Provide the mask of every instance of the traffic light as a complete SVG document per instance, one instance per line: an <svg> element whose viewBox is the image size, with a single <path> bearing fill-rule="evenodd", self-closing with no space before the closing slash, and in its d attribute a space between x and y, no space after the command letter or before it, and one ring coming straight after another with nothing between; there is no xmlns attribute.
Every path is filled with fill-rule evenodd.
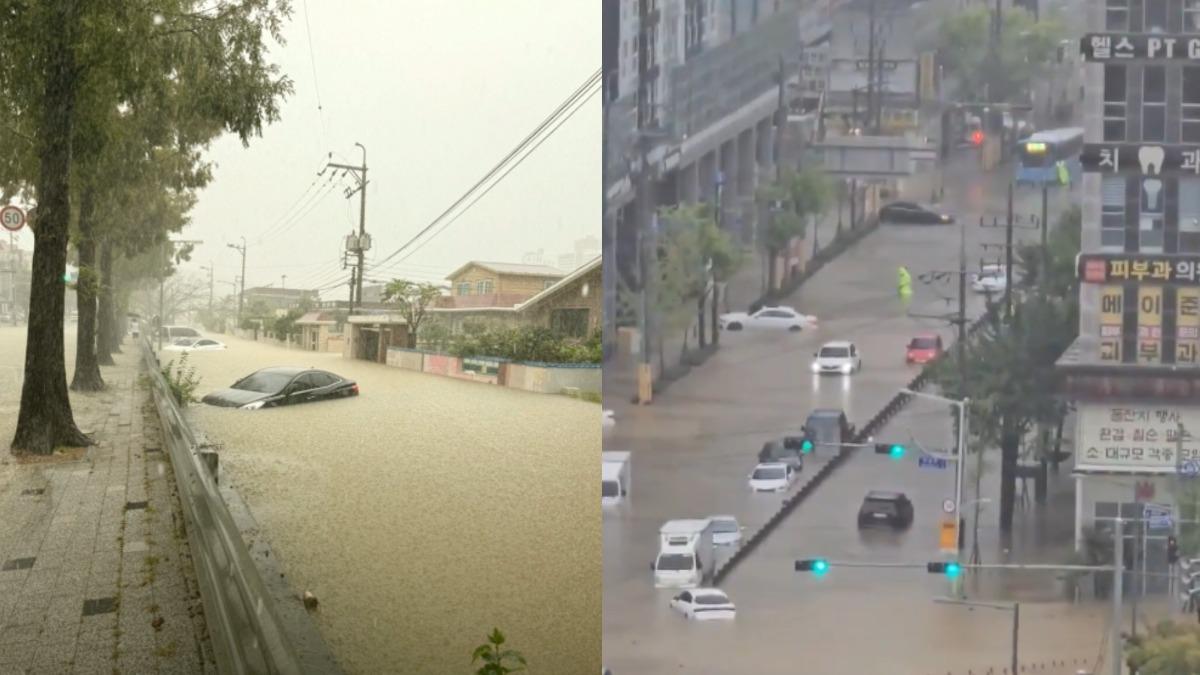
<svg viewBox="0 0 1200 675"><path fill-rule="evenodd" d="M805 560L799 560L795 561L795 571L806 571L810 572L815 576L823 576L829 570L829 563L823 559L807 559Z"/></svg>
<svg viewBox="0 0 1200 675"><path fill-rule="evenodd" d="M897 444L875 444L875 450L876 454L885 454L896 461L904 457L906 449L903 445Z"/></svg>
<svg viewBox="0 0 1200 675"><path fill-rule="evenodd" d="M947 562L931 562L927 563L927 571L932 574L945 574L948 578L953 579L959 576L961 572L961 567L959 563L955 561Z"/></svg>
<svg viewBox="0 0 1200 675"><path fill-rule="evenodd" d="M970 139L973 145L979 146L983 144L984 138L984 133L980 130L976 130L971 133Z"/></svg>
<svg viewBox="0 0 1200 675"><path fill-rule="evenodd" d="M791 450L799 450L804 454L808 454L812 452L814 448L813 442L805 435L793 436L785 437L784 442L784 448Z"/></svg>
<svg viewBox="0 0 1200 675"><path fill-rule="evenodd" d="M814 448L814 445L812 441L806 437L801 442L800 447L802 454L808 454L812 452Z"/></svg>

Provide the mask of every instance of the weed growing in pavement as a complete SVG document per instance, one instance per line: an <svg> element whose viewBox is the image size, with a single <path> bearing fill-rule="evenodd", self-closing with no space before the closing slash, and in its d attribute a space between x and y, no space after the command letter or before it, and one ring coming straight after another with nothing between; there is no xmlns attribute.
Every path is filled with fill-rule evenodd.
<svg viewBox="0 0 1200 675"><path fill-rule="evenodd" d="M198 401L194 394L200 383L200 379L196 374L195 367L188 364L188 354L184 353L179 359L178 366L173 358L162 369L162 373L177 403L182 406Z"/></svg>
<svg viewBox="0 0 1200 675"><path fill-rule="evenodd" d="M473 664L481 660L484 664L476 671L476 675L505 675L526 670L527 662L523 655L512 649L501 649L506 640L498 628L494 628L492 633L487 637L487 642L475 649L472 660Z"/></svg>

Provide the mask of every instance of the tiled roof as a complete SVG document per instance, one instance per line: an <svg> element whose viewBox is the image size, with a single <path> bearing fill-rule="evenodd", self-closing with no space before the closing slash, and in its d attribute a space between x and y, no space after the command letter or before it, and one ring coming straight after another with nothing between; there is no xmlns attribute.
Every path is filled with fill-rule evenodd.
<svg viewBox="0 0 1200 675"><path fill-rule="evenodd" d="M458 268L445 278L453 279L471 266L478 266L499 274L532 276L549 277L557 279L566 276L564 272L556 268L544 265L476 261L471 261Z"/></svg>

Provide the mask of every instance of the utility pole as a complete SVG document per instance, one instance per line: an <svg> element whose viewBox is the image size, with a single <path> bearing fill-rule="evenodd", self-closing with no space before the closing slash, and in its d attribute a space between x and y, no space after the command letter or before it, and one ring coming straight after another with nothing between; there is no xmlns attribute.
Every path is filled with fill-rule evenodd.
<svg viewBox="0 0 1200 675"><path fill-rule="evenodd" d="M200 240L176 240L164 239L162 250L164 255L162 265L160 269L159 317L158 326L158 351L162 351L165 320L165 280L167 268L173 255L175 245L198 245L204 242Z"/></svg>
<svg viewBox="0 0 1200 675"><path fill-rule="evenodd" d="M876 22L877 0L871 0L868 9L868 61L866 114L863 127L869 128L874 117L875 88L876 48Z"/></svg>
<svg viewBox="0 0 1200 675"><path fill-rule="evenodd" d="M1048 187L1043 181L1042 187L1040 224L1041 230L1040 283L1044 293L1046 287L1048 268Z"/></svg>
<svg viewBox="0 0 1200 675"><path fill-rule="evenodd" d="M1013 248L1014 202L1014 185L1010 180L1007 192L1007 210L1005 244L1005 280L1004 299L1006 320L1011 321L1013 316L1012 311Z"/></svg>
<svg viewBox="0 0 1200 675"><path fill-rule="evenodd" d="M208 311L211 316L213 305L214 275L213 265L201 266L201 269L206 271L209 273L210 287L210 291L208 305Z"/></svg>
<svg viewBox="0 0 1200 675"><path fill-rule="evenodd" d="M778 66L778 95L777 112L774 145L776 183L782 181L783 149L783 141L787 120L787 116L785 100L785 77L784 60L781 55Z"/></svg>
<svg viewBox="0 0 1200 675"><path fill-rule="evenodd" d="M657 226L655 214L656 202L649 161L650 135L654 113L650 105L648 95L651 41L648 34L650 21L651 0L638 0L638 78L636 136L639 164L636 176L636 194L635 199L639 284L641 292L640 330L641 340L640 361L638 369L638 403L650 404L653 394L652 366L650 362L652 319L649 315L649 298L652 276L650 272L656 260L651 260L651 252L656 252L656 247L651 240Z"/></svg>
<svg viewBox="0 0 1200 675"><path fill-rule="evenodd" d="M348 199L356 193L360 194L360 220L358 233L349 235L346 239L346 251L357 256L357 274L351 297L350 313L353 313L356 295L361 307L363 277L365 276L365 253L371 248L371 240L365 229L365 214L367 175L366 152L365 147L360 143L354 144L362 150L362 164L358 166L348 165L329 162L326 166L330 168L342 169L356 177L357 187L345 191L345 195Z"/></svg>
<svg viewBox="0 0 1200 675"><path fill-rule="evenodd" d="M228 247L238 251L241 255L241 266L240 289L238 294L237 315L237 320L235 328L241 328L246 268L246 255L247 249L245 237L241 237L242 242L240 246L235 244L227 244Z"/></svg>
<svg viewBox="0 0 1200 675"><path fill-rule="evenodd" d="M286 280L287 276L288 275L284 274L280 276L282 276L281 283L281 289L286 289Z"/></svg>

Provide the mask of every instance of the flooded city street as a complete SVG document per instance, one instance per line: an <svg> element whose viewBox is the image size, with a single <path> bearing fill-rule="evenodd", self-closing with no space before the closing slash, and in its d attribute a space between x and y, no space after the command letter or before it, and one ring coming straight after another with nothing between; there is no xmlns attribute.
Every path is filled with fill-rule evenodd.
<svg viewBox="0 0 1200 675"><path fill-rule="evenodd" d="M840 407L860 427L920 370L904 363L904 345L918 332L938 332L951 344L955 330L937 317L957 310L956 276L931 287L917 281L912 306L905 309L895 295L896 267L904 264L912 274L955 269L959 244L959 227L883 226L780 303L819 317L817 329L803 333L726 333L719 352L642 409L610 396L618 420L605 448L632 451L633 494L629 502L605 511L605 663L616 672L656 672L703 667L705 673L792 673L801 662L806 672L828 674L985 672L1008 665L1011 613L934 604L934 598L951 593L949 582L924 570L926 561L939 560L937 526L944 499L953 495L954 469L917 468L918 446L943 451L951 445L949 406L918 400L875 437L880 442L905 444L911 449L900 462L864 449L840 468L720 584L738 608L736 623L707 625L685 621L667 605L676 591L655 589L649 567L657 549L657 529L667 520L729 513L738 517L748 537L780 507L784 496L751 493L745 482L763 442L799 430L810 410ZM972 598L1030 603L1022 608L1023 662L1097 658L1108 605L1068 605L1053 574L982 574L980 583L968 588ZM984 562L1065 562L1073 502L1053 496L1049 509L1064 507L1055 519L1033 506L1017 514L1019 541L1002 541L997 530L997 466L985 466L979 540ZM947 178L947 210L966 222L969 266L978 266L982 242L1002 241L1003 229L980 229L977 214L1003 212L1003 183L970 170ZM854 518L865 494L874 489L904 491L913 501L916 521L906 533L858 532ZM848 377L810 375L808 363L823 342L851 339L863 355L862 371ZM834 568L821 578L792 570L796 558L915 564L920 569ZM1024 189L1016 194L1016 213L1033 214L1040 206L1038 193ZM797 484L802 484L832 456L821 452L808 456ZM1050 205L1051 219L1069 202L1069 195L1055 195ZM982 297L970 294L967 317L981 315ZM964 503L975 498L973 484L964 490ZM1067 481L1065 470L1054 489Z"/></svg>
<svg viewBox="0 0 1200 675"><path fill-rule="evenodd" d="M245 498L298 593L310 589L320 600L317 624L348 672L467 672L473 650L493 627L499 627L538 673L582 673L579 655L599 650L601 608L598 494L593 461L600 448L600 407L593 403L422 374L330 354L297 351L223 336L229 351L190 354L202 381L197 396L222 388L262 366L293 365L325 369L358 382L362 394L356 398L253 411L193 405L189 414L211 441L221 443L222 476Z"/></svg>

